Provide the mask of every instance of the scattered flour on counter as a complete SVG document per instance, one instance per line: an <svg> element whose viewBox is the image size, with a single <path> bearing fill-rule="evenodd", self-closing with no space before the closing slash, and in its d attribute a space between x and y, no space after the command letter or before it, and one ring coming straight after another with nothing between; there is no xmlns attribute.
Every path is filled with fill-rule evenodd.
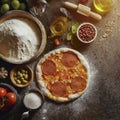
<svg viewBox="0 0 120 120"><path fill-rule="evenodd" d="M0 54L4 55L3 56L8 58L14 61L24 61L29 59L34 56L34 54L38 51L40 43L40 37L38 37L39 31L38 33L39 29L33 23L26 19L22 18L18 19L13 19L7 20L1 24L0 25Z"/></svg>
<svg viewBox="0 0 120 120"><path fill-rule="evenodd" d="M105 25L105 30L103 34L100 38L100 41L103 41L107 39L112 33L115 27L115 21L116 23L115 19L114 19L107 21L107 23Z"/></svg>

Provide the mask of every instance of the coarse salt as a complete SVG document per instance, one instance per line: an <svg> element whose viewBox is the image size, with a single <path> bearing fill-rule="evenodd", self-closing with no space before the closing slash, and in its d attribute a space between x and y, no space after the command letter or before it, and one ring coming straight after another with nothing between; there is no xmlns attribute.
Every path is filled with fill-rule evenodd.
<svg viewBox="0 0 120 120"><path fill-rule="evenodd" d="M42 102L41 98L37 93L33 92L30 92L32 93L28 93L27 96L26 94L23 101L26 108L31 109L37 109L41 106Z"/></svg>

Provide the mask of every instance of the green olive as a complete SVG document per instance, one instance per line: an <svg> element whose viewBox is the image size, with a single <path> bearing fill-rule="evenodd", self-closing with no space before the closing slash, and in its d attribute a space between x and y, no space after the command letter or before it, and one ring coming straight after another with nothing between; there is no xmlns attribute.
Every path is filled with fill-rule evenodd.
<svg viewBox="0 0 120 120"><path fill-rule="evenodd" d="M22 71L20 72L25 73L25 70L23 69L20 70Z"/></svg>
<svg viewBox="0 0 120 120"><path fill-rule="evenodd" d="M16 83L21 84L21 81L17 79L16 82Z"/></svg>
<svg viewBox="0 0 120 120"><path fill-rule="evenodd" d="M17 71L17 75L19 76L21 74L20 71Z"/></svg>
<svg viewBox="0 0 120 120"><path fill-rule="evenodd" d="M20 5L20 2L17 0L13 0L11 3L12 8L16 10L19 9Z"/></svg>
<svg viewBox="0 0 120 120"><path fill-rule="evenodd" d="M23 74L21 72L20 76L22 79Z"/></svg>
<svg viewBox="0 0 120 120"><path fill-rule="evenodd" d="M21 10L25 10L26 8L26 7L25 3L20 3L20 5L19 9Z"/></svg>
<svg viewBox="0 0 120 120"><path fill-rule="evenodd" d="M24 78L27 80L28 80L28 74L25 74Z"/></svg>
<svg viewBox="0 0 120 120"><path fill-rule="evenodd" d="M29 82L25 80L22 80L23 84L25 84Z"/></svg>
<svg viewBox="0 0 120 120"><path fill-rule="evenodd" d="M1 11L0 9L1 13L4 13L10 10L10 8L9 4L6 3L1 6Z"/></svg>
<svg viewBox="0 0 120 120"><path fill-rule="evenodd" d="M15 80L17 84L24 84L28 83L29 75L27 70L22 68L23 69L17 69L15 73L14 74L14 80Z"/></svg>

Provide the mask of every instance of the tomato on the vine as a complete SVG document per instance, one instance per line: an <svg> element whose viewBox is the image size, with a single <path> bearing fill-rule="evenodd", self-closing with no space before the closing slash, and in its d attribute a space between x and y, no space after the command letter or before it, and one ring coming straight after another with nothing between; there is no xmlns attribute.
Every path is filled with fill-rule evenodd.
<svg viewBox="0 0 120 120"><path fill-rule="evenodd" d="M4 97L7 93L7 90L5 88L1 87L0 88L0 98Z"/></svg>
<svg viewBox="0 0 120 120"><path fill-rule="evenodd" d="M16 101L17 98L15 93L11 92L9 92L6 94L7 100L7 102L11 105L13 105Z"/></svg>
<svg viewBox="0 0 120 120"><path fill-rule="evenodd" d="M12 106L7 103L5 103L0 110L2 112L4 112L10 109L11 107Z"/></svg>

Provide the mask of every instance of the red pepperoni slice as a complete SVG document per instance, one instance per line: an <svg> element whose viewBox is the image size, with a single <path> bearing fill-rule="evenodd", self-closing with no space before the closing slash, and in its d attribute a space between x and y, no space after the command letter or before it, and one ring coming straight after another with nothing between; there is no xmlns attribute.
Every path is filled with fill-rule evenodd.
<svg viewBox="0 0 120 120"><path fill-rule="evenodd" d="M73 91L76 92L82 92L86 87L86 80L82 78L79 76L77 77L75 77L72 81L70 85Z"/></svg>
<svg viewBox="0 0 120 120"><path fill-rule="evenodd" d="M54 96L60 97L64 97L65 96L67 92L66 85L64 85L64 84L60 82L57 82L53 84L52 83L51 92Z"/></svg>
<svg viewBox="0 0 120 120"><path fill-rule="evenodd" d="M41 68L42 66L42 70L43 74L48 75L54 75L56 72L56 66L54 62L50 60L45 60L47 61L43 62Z"/></svg>
<svg viewBox="0 0 120 120"><path fill-rule="evenodd" d="M63 52L62 61L61 60L62 64L68 67L73 67L75 64L76 66L76 64L79 60L77 56L78 55L76 55L72 52L69 51L64 53Z"/></svg>

